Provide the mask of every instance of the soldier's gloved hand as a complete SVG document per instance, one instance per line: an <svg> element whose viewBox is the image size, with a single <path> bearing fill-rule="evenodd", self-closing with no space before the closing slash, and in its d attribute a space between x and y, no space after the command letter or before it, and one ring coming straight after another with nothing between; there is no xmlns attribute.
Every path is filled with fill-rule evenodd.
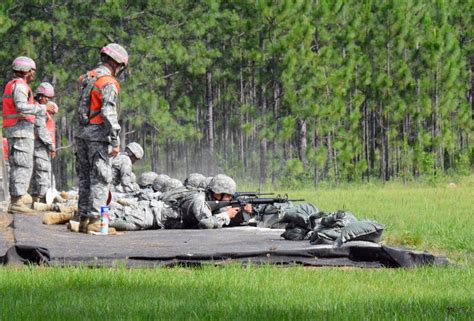
<svg viewBox="0 0 474 321"><path fill-rule="evenodd" d="M116 157L120 152L120 147L118 146L114 147L113 146L109 154L109 157Z"/></svg>
<svg viewBox="0 0 474 321"><path fill-rule="evenodd" d="M234 218L240 210L240 208L236 207L229 207L226 211L229 216L230 219Z"/></svg>

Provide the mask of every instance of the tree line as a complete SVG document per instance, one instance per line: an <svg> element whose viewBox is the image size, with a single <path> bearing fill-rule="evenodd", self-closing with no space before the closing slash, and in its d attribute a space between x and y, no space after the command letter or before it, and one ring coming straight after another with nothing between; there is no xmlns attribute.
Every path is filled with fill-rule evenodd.
<svg viewBox="0 0 474 321"><path fill-rule="evenodd" d="M41 81L49 81L55 86L60 110L57 123L60 150L53 166L60 186L71 185L75 170L73 153L77 77L97 65L100 47L110 42L121 43L130 53L130 65L122 85L120 108L122 149L127 142L136 141L145 147L145 158L137 166L138 171L154 170L182 178L193 171L211 175L224 171L240 179L262 184L269 182L291 184L302 181L310 183L370 180L412 179L420 176L471 171L474 158L472 135L474 102L473 3L469 1L418 0L390 1L320 0L242 1L72 1L58 0L16 1L8 0L0 5L0 85L2 90L11 75L10 64L16 55L29 55L38 65L36 85Z"/></svg>

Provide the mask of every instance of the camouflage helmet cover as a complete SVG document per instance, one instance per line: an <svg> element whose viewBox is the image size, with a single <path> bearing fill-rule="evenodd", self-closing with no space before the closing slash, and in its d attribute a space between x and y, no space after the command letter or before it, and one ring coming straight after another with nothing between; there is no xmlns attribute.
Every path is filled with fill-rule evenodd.
<svg viewBox="0 0 474 321"><path fill-rule="evenodd" d="M141 174L139 177L137 182L139 186L143 187L147 187L152 186L155 179L158 175L157 173L150 171L152 172L146 172Z"/></svg>
<svg viewBox="0 0 474 321"><path fill-rule="evenodd" d="M47 97L52 98L53 98L55 94L54 92L54 88L50 83L46 82L42 82L37 88L35 92L35 96L40 94Z"/></svg>
<svg viewBox="0 0 474 321"><path fill-rule="evenodd" d="M128 65L128 59L129 59L127 51L120 45L115 43L110 43L102 48L100 52L108 56L120 64Z"/></svg>
<svg viewBox="0 0 474 321"><path fill-rule="evenodd" d="M202 188L205 188L206 189L212 180L214 178L211 176L207 177L206 177L204 181L202 183Z"/></svg>
<svg viewBox="0 0 474 321"><path fill-rule="evenodd" d="M143 158L144 153L143 149L140 144L139 144L135 142L131 142L133 143L129 143L126 147L135 157L136 158L139 160Z"/></svg>
<svg viewBox="0 0 474 321"><path fill-rule="evenodd" d="M16 58L15 58L12 64L12 69L15 71L20 71L27 72L31 70L36 70L36 65L34 61L30 58L25 56L20 56Z"/></svg>
<svg viewBox="0 0 474 321"><path fill-rule="evenodd" d="M175 189L183 186L182 182L180 180L172 178L171 178L164 182L164 183L160 191L164 193Z"/></svg>
<svg viewBox="0 0 474 321"><path fill-rule="evenodd" d="M169 176L165 174L159 174L155 179L153 183L153 189L156 191L161 191L162 188L165 182L171 179L170 176Z"/></svg>
<svg viewBox="0 0 474 321"><path fill-rule="evenodd" d="M207 178L203 175L198 173L192 173L187 177L183 183L185 187L190 188L202 188L206 179Z"/></svg>
<svg viewBox="0 0 474 321"><path fill-rule="evenodd" d="M207 187L207 189L215 193L225 194L229 194L231 195L235 194L236 190L236 184L234 180L228 176L223 174L217 174L211 181Z"/></svg>

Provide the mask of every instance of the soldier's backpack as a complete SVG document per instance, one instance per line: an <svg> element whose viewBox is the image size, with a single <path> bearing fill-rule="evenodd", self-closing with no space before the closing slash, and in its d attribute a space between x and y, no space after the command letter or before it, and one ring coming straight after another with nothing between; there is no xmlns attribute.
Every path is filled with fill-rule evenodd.
<svg viewBox="0 0 474 321"><path fill-rule="evenodd" d="M90 107L91 93L93 89L95 82L101 77L106 75L104 74L98 74L95 69L80 76L79 81L79 91L80 95L77 106L76 113L77 119L80 125L84 126L88 125L90 121Z"/></svg>

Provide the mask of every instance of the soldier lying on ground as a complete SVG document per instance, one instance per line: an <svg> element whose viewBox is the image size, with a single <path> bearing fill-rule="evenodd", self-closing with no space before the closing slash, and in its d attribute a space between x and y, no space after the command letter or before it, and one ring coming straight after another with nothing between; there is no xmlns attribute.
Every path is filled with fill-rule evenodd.
<svg viewBox="0 0 474 321"><path fill-rule="evenodd" d="M153 199L148 201L143 200L139 201L135 204L113 204L110 209L111 217L110 227L114 227L118 230L138 230L163 228L168 229L179 229L200 228L209 229L222 227L229 224L231 219L235 217L240 209L229 207L212 212L205 201L227 201L231 199L236 190L236 184L230 177L220 174L213 178L206 191L190 190L184 187L179 187L171 190L165 191L160 200ZM251 212L252 208L249 204L244 210Z"/></svg>

